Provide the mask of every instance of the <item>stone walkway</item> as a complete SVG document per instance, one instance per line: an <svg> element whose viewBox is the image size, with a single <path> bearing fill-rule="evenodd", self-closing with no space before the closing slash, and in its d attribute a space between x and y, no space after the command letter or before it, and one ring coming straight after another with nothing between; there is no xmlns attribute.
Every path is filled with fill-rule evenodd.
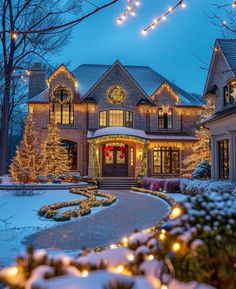
<svg viewBox="0 0 236 289"><path fill-rule="evenodd" d="M164 201L158 198L138 193L131 193L127 191L123 191L119 192L110 192L117 196L118 201L113 206L106 208L95 214L84 217L75 221L62 224L39 232L29 236L22 242L27 245L32 245L36 248L42 248L55 251L68 250L79 250L85 247L89 247L89 248L105 246L109 244L118 242L123 237L128 235L133 232L134 229L142 229L158 223L165 217L168 212L169 208L168 204Z"/></svg>

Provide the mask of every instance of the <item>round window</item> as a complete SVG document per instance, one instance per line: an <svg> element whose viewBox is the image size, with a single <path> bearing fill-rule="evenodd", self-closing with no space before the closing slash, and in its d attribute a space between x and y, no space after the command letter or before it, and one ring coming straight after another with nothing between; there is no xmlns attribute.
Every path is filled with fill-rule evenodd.
<svg viewBox="0 0 236 289"><path fill-rule="evenodd" d="M61 103L70 102L71 100L71 95L72 95L70 90L63 86L60 86L56 88L53 92L54 101L60 102Z"/></svg>

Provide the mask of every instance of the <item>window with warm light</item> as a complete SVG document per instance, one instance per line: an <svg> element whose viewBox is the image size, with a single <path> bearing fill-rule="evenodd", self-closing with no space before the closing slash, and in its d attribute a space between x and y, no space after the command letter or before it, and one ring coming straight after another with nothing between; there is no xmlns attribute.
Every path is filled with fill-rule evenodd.
<svg viewBox="0 0 236 289"><path fill-rule="evenodd" d="M158 111L158 128L161 129L172 129L173 127L173 116L172 109L169 109L167 112L165 111L161 108L159 108Z"/></svg>
<svg viewBox="0 0 236 289"><path fill-rule="evenodd" d="M124 126L124 111L122 110L109 110L109 126L115 126L120 127Z"/></svg>
<svg viewBox="0 0 236 289"><path fill-rule="evenodd" d="M218 142L219 161L219 178L222 179L228 179L229 177L229 140L222 140Z"/></svg>
<svg viewBox="0 0 236 289"><path fill-rule="evenodd" d="M61 124L73 124L74 120L73 106L72 106L71 102L71 98L72 96L70 90L69 91L66 87L60 86L54 90L53 95L53 102L51 107L50 116L50 122L54 119L56 123Z"/></svg>
<svg viewBox="0 0 236 289"><path fill-rule="evenodd" d="M130 111L125 111L125 126L128 127L133 127L133 113Z"/></svg>
<svg viewBox="0 0 236 289"><path fill-rule="evenodd" d="M225 86L224 86L223 90L224 96L224 105L226 105L236 103L236 83L235 81L231 83Z"/></svg>
<svg viewBox="0 0 236 289"><path fill-rule="evenodd" d="M107 125L107 111L101 111L99 114L99 123L100 127L106 127Z"/></svg>
<svg viewBox="0 0 236 289"><path fill-rule="evenodd" d="M179 166L180 158L179 154L179 150L178 148L164 147L157 147L159 148L154 148L153 153L153 173L156 174L179 174L180 170Z"/></svg>

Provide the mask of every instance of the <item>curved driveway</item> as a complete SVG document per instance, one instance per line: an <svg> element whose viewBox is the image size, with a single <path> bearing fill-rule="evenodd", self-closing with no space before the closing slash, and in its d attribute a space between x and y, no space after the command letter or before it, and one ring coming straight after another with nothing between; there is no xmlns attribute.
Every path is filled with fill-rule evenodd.
<svg viewBox="0 0 236 289"><path fill-rule="evenodd" d="M23 243L28 245L32 245L36 248L42 248L50 250L78 250L87 247L92 248L105 246L109 244L118 242L122 237L132 233L134 229L142 229L158 223L165 217L169 210L169 205L164 201L156 197L152 197L148 195L137 193L132 193L127 191L109 192L117 196L118 201L112 206L104 209L97 213L79 219L72 222L64 223L48 229L43 230L27 237Z"/></svg>

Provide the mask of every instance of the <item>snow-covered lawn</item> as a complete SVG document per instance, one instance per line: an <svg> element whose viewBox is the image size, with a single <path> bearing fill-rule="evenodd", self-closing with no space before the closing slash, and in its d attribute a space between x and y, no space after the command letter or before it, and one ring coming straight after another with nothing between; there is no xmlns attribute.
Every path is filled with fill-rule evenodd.
<svg viewBox="0 0 236 289"><path fill-rule="evenodd" d="M171 193L169 194L175 201L180 202L185 201L187 197L186 195L179 193Z"/></svg>
<svg viewBox="0 0 236 289"><path fill-rule="evenodd" d="M83 198L82 196L71 194L66 190L52 190L44 191L35 191L35 195L31 196L16 196L15 191L0 191L0 266L9 264L23 248L21 241L28 235L40 230L59 224L52 220L40 218L37 213L42 206L57 202L79 199ZM97 212L103 208L93 208L92 213Z"/></svg>

